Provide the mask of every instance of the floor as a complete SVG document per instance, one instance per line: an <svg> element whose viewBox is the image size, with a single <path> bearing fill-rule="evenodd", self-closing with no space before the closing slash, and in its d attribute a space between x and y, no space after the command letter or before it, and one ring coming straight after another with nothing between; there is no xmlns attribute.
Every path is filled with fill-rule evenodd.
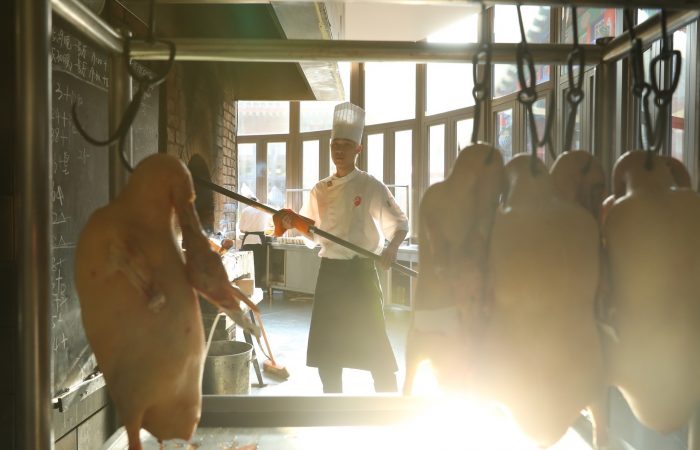
<svg viewBox="0 0 700 450"><path fill-rule="evenodd" d="M311 297L293 293L274 290L271 303L267 295L259 305L263 321L276 363L285 367L291 376L286 380L280 380L263 371L263 387L257 386L257 379L251 364L251 395L322 395L322 388L316 368L306 367L306 349L312 302ZM398 385L402 386L404 377L403 364L406 333L408 328L409 313L404 310L386 309L385 314L388 334L399 366L397 374ZM344 394L355 395L374 394L372 375L366 371L345 369L343 376ZM256 345L255 349L261 368L265 357Z"/></svg>

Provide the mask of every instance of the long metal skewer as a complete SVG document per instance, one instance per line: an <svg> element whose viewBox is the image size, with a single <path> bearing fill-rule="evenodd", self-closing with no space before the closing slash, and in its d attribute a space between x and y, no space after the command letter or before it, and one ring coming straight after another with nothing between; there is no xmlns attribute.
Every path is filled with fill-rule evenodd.
<svg viewBox="0 0 700 450"><path fill-rule="evenodd" d="M194 182L213 191L265 212L272 214L278 213L279 211L269 206L251 199L235 192L204 179L193 176ZM380 260L380 255L376 254L314 226L309 226L309 230L315 234L351 250L365 257L376 260ZM412 277L417 277L419 273L394 261L391 267L396 270Z"/></svg>

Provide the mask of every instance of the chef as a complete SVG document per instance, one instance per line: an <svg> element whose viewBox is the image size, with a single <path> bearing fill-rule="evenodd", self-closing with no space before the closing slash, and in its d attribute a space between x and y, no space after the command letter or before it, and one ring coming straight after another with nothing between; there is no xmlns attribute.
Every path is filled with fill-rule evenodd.
<svg viewBox="0 0 700 450"><path fill-rule="evenodd" d="M283 210L274 219L285 229L296 227L309 239L308 246L321 244L319 255L322 259L316 286L307 349L307 365L318 369L324 393L342 393L342 368L366 369L372 373L375 392L397 392L396 370L398 366L385 329L382 294L374 260L362 257L342 246L314 235L298 223L304 223L291 210ZM336 168L335 173L317 183L312 190L307 203L303 205L300 214L314 221L314 226L379 255L379 265L387 270L395 260L399 246L408 232L408 220L387 187L380 181L356 167L357 157L362 150L365 111L352 103L347 102L335 106L331 139L331 156Z"/></svg>

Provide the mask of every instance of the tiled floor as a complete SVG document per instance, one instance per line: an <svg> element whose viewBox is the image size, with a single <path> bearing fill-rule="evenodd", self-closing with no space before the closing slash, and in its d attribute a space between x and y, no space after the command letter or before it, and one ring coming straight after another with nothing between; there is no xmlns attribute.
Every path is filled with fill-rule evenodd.
<svg viewBox="0 0 700 450"><path fill-rule="evenodd" d="M290 374L289 379L282 381L263 372L264 387L256 387L257 379L251 366L250 380L252 384L251 395L281 395L286 396L322 394L322 388L316 368L306 367L306 349L312 302L311 298L281 291L274 291L272 305L267 297L259 304L264 325L272 348L273 356L278 364L285 366ZM397 374L398 384L402 385L404 376L403 367L405 339L408 326L409 315L407 311L395 310L386 310L385 314L388 332L399 367ZM374 393L371 374L366 371L345 369L343 376L344 394L361 395ZM256 344L256 351L261 367L265 359Z"/></svg>

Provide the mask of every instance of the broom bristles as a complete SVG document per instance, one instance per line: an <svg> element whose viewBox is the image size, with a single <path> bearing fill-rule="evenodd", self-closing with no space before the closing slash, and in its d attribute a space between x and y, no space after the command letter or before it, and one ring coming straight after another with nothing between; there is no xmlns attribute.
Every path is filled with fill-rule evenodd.
<svg viewBox="0 0 700 450"><path fill-rule="evenodd" d="M288 379L290 375L287 369L283 366L278 365L269 359L263 362L263 370L272 376L284 379Z"/></svg>

